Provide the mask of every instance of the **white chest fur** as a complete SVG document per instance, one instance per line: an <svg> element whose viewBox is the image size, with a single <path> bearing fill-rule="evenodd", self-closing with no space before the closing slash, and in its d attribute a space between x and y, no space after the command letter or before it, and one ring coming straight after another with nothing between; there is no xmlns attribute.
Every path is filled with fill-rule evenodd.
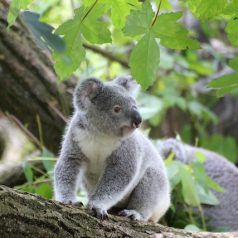
<svg viewBox="0 0 238 238"><path fill-rule="evenodd" d="M92 174L99 175L102 171L104 167L105 163L105 161L111 154L120 144L120 142L118 139L114 139L104 136L96 136L90 133L86 130L80 129L81 128L76 128L73 133L74 133L74 141L76 141L84 154L89 160L88 172Z"/></svg>

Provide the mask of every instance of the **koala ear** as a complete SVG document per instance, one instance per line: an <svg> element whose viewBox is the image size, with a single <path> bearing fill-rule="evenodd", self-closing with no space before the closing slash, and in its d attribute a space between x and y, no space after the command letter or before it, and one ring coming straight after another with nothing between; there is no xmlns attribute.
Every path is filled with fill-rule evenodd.
<svg viewBox="0 0 238 238"><path fill-rule="evenodd" d="M100 91L102 90L103 86L104 86L102 82L95 78L90 78L85 80L76 87L74 94L74 98L73 103L74 101L74 107L80 109L86 109L90 104L92 99L97 96Z"/></svg>
<svg viewBox="0 0 238 238"><path fill-rule="evenodd" d="M125 88L128 92L134 96L138 93L140 87L137 83L132 77L133 76L127 75L125 76L121 76L116 78L113 82Z"/></svg>

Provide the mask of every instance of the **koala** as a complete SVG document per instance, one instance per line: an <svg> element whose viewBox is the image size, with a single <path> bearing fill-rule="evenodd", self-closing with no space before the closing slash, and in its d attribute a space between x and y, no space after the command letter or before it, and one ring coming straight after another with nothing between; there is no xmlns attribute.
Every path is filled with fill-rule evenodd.
<svg viewBox="0 0 238 238"><path fill-rule="evenodd" d="M175 154L175 159L176 159L184 163L189 163L193 161L196 157L196 152L202 152L206 158L205 164L205 168L208 175L217 183L224 188L224 192L219 192L213 191L215 195L218 199L220 203L215 206L203 205L204 213L207 219L207 223L210 227L219 228L223 228L229 230L238 231L238 169L224 157L218 154L208 150L202 148L198 148L184 144L180 142L175 139L167 139L165 140L161 140L158 144L158 148L163 157L165 159L172 150Z"/></svg>
<svg viewBox="0 0 238 238"><path fill-rule="evenodd" d="M144 136L137 128L142 124L142 119L133 96L137 88L135 81L129 76L124 76L103 84L99 79L91 78L84 81L76 88L73 99L74 109L74 113L68 125L65 133L59 158L56 164L54 172L54 187L55 199L61 202L77 204L78 203L76 195L77 191L84 188L88 194L88 208L93 210L96 216L102 219L107 218L109 209L114 208L119 209L119 215L135 220L151 221L156 222L164 215L170 205L170 189L165 167L162 159L157 150L146 136Z"/></svg>

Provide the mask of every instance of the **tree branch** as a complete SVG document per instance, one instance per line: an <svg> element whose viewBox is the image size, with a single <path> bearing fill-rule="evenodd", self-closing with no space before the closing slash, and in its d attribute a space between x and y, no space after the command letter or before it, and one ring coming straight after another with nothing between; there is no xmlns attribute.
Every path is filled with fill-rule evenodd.
<svg viewBox="0 0 238 238"><path fill-rule="evenodd" d="M126 68L129 68L128 62L125 60L123 60L108 52L98 47L86 44L83 44L83 45L85 48L90 50L101 55L106 58L110 60L110 61L114 61L120 64Z"/></svg>
<svg viewBox="0 0 238 238"><path fill-rule="evenodd" d="M141 222L132 222L127 219L110 215L109 220L101 221L92 216L84 209L76 207L72 205L64 205L58 202L47 200L39 196L27 193L23 193L0 185L0 214L1 224L0 222L1 237L13 237L17 234L18 238L25 237L81 237L125 237L130 238L134 237L139 238L155 237L172 238L170 237L183 238L185 237L190 238L221 237L225 238L238 237L238 233L209 233L205 232L193 233L178 229L171 228L156 224Z"/></svg>

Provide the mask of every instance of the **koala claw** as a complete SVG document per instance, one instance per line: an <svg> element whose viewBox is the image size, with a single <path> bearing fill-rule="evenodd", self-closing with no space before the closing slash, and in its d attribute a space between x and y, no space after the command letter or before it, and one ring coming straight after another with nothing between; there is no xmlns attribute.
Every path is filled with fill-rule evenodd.
<svg viewBox="0 0 238 238"><path fill-rule="evenodd" d="M72 204L78 207L83 207L84 205L82 202L78 201L73 203Z"/></svg>
<svg viewBox="0 0 238 238"><path fill-rule="evenodd" d="M93 211L95 217L96 216L98 219L103 220L108 219L108 214L106 210L93 206L89 206L88 208Z"/></svg>
<svg viewBox="0 0 238 238"><path fill-rule="evenodd" d="M121 211L117 214L120 216L126 217L131 219L132 220L143 220L142 216L141 215L141 214L134 210L129 210L125 209Z"/></svg>

